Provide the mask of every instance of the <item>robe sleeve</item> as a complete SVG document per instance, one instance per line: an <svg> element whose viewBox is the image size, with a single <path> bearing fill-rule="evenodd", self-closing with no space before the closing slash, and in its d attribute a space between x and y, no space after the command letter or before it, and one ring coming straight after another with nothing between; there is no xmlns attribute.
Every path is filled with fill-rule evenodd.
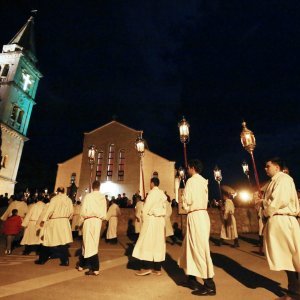
<svg viewBox="0 0 300 300"><path fill-rule="evenodd" d="M147 196L142 210L142 214L144 215L148 215L149 212L151 208L152 204L152 199L153 201L151 194L152 196L152 190L150 191L149 192Z"/></svg>
<svg viewBox="0 0 300 300"><path fill-rule="evenodd" d="M10 203L8 207L4 213L1 217L2 222L3 221L6 221L12 210L12 205L13 203L14 202Z"/></svg>
<svg viewBox="0 0 300 300"><path fill-rule="evenodd" d="M183 208L187 211L189 211L191 206L193 202L192 201L192 188L190 179L189 179L186 184L183 194L182 198L183 202L182 201Z"/></svg>
<svg viewBox="0 0 300 300"><path fill-rule="evenodd" d="M291 181L287 178L282 178L279 182L275 183L274 189L268 199L264 199L263 201L264 205L264 215L267 217L271 217L281 208L287 207L289 203L292 195L292 186Z"/></svg>
<svg viewBox="0 0 300 300"><path fill-rule="evenodd" d="M23 228L24 227L27 227L32 214L32 209L30 209L28 215L27 213L22 223Z"/></svg>
<svg viewBox="0 0 300 300"><path fill-rule="evenodd" d="M101 208L101 214L100 218L103 220L105 220L106 215L107 211L107 203L105 197L102 202L103 202Z"/></svg>
<svg viewBox="0 0 300 300"><path fill-rule="evenodd" d="M108 222L111 217L112 215L112 208L113 210L112 206L113 205L111 205L108 210L105 218Z"/></svg>

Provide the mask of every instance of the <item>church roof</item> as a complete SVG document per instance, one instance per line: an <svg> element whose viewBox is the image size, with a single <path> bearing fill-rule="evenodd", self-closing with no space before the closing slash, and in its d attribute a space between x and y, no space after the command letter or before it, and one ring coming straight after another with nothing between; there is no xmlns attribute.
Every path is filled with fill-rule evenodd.
<svg viewBox="0 0 300 300"><path fill-rule="evenodd" d="M130 130L136 132L141 133L139 132L143 132L140 130L136 130L125 125L117 121L114 120L110 122L93 130L89 132L83 133L85 134L89 134L94 133L94 132L104 128L113 124L117 124Z"/></svg>
<svg viewBox="0 0 300 300"><path fill-rule="evenodd" d="M36 54L35 48L34 31L34 18L35 17L31 16L26 23L11 40L8 44L16 44L20 46L32 56L35 58Z"/></svg>

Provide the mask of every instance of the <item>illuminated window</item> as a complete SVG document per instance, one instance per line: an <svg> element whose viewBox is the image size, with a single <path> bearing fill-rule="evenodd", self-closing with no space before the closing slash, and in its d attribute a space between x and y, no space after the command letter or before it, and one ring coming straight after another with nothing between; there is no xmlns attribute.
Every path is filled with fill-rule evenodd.
<svg viewBox="0 0 300 300"><path fill-rule="evenodd" d="M153 172L153 177L158 178L158 172L156 171Z"/></svg>
<svg viewBox="0 0 300 300"><path fill-rule="evenodd" d="M24 69L22 72L22 78L23 90L26 91L30 88L33 82L31 79L31 76L29 74L28 75Z"/></svg>
<svg viewBox="0 0 300 300"><path fill-rule="evenodd" d="M2 77L7 77L9 70L9 66L10 65L6 64L3 69L1 76Z"/></svg>
<svg viewBox="0 0 300 300"><path fill-rule="evenodd" d="M123 149L119 151L119 155L118 172L118 181L122 181L124 180L125 160L125 149L124 151Z"/></svg>
<svg viewBox="0 0 300 300"><path fill-rule="evenodd" d="M113 144L112 143L109 147L108 159L107 166L107 180L110 181L112 180L113 172L114 161L115 149L115 145Z"/></svg>
<svg viewBox="0 0 300 300"><path fill-rule="evenodd" d="M96 180L100 181L101 180L102 168L103 160L104 152L101 150L99 150L97 157L96 174Z"/></svg>

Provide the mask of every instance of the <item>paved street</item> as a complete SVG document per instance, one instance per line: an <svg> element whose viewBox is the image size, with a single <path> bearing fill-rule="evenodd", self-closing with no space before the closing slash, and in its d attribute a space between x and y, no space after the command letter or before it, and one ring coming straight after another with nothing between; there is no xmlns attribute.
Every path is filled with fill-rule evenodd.
<svg viewBox="0 0 300 300"><path fill-rule="evenodd" d="M121 299L195 299L190 290L180 285L185 279L183 271L177 267L176 261L180 252L180 246L167 244L167 255L162 276L150 275L142 277L135 276L134 271L137 267L137 262L131 258L132 244L126 236L120 238L118 245L107 245L102 239L100 243L101 273L96 277L86 277L83 272L78 272L75 268L80 241L76 241L70 246L70 267L60 267L58 259L52 259L42 266L33 264L37 256L21 256L23 247L15 249L12 255L4 256L4 238L1 236L0 247L0 299L7 299L64 299ZM227 244L219 248L211 241L212 258L215 266L217 291L217 295L208 299L240 299L244 300L259 299L273 299L282 294L281 288L286 288L287 283L284 272L273 272L269 271L265 258L260 256L256 252L258 248L254 244L256 235L244 235L240 241L241 247L236 249Z"/></svg>

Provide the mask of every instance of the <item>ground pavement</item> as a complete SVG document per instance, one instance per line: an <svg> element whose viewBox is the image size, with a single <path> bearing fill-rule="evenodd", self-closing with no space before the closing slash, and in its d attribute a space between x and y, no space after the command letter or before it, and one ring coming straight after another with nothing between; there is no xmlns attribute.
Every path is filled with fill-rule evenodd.
<svg viewBox="0 0 300 300"><path fill-rule="evenodd" d="M21 256L23 248L16 248L10 256L4 255L4 238L0 238L0 299L39 299L43 300L52 299L120 299L124 300L145 299L197 299L197 296L192 295L189 289L181 285L185 278L183 271L177 267L176 261L180 253L180 245L167 244L167 254L161 276L151 274L143 277L135 276L135 270L138 266L136 261L130 256L133 246L132 242L127 237L121 236L117 245L110 245L101 240L99 250L101 261L101 270L99 276L85 276L83 272L78 272L75 268L80 241L75 241L70 248L70 267L59 266L59 259L52 259L44 265L34 265L35 255ZM243 235L240 240L240 248L232 248L229 243L221 247L216 246L212 237L211 246L212 257L215 268L215 280L217 288L217 296L205 297L213 300L222 299L246 300L257 299L262 300L273 299L284 294L282 290L287 287L287 281L283 272L271 272L268 267L265 258L258 255L255 235Z"/></svg>

